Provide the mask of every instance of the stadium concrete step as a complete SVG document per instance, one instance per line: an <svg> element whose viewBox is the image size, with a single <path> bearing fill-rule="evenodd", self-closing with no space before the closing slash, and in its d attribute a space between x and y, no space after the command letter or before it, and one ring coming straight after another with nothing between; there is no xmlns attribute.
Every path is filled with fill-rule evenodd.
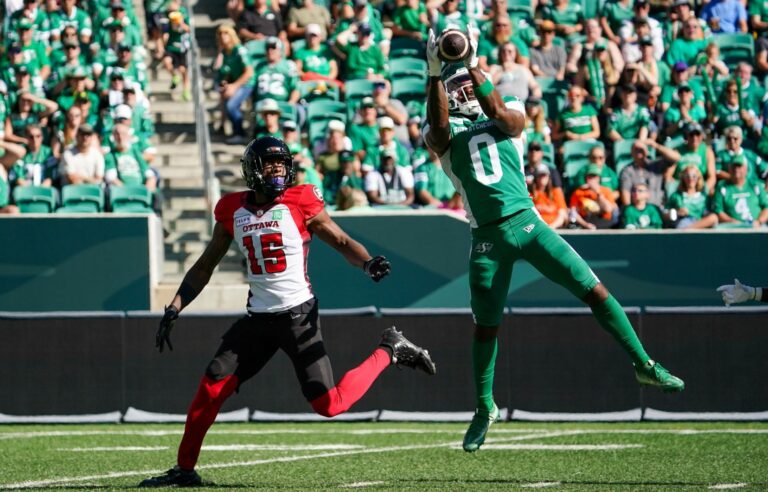
<svg viewBox="0 0 768 492"><path fill-rule="evenodd" d="M210 282L194 301L186 308L185 312L220 311L241 311L245 314L245 305L247 298L249 286L236 276L223 272L214 272ZM154 288L152 298L152 310L162 311L165 305L172 300L183 278L183 275L168 276L165 281Z"/></svg>

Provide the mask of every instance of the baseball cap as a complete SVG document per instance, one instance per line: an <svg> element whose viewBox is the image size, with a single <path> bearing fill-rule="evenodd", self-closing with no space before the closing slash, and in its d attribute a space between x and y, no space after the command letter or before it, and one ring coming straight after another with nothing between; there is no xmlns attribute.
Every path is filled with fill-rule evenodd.
<svg viewBox="0 0 768 492"><path fill-rule="evenodd" d="M686 71L689 67L687 63L683 61L678 61L673 65L673 69L677 72L679 72Z"/></svg>
<svg viewBox="0 0 768 492"><path fill-rule="evenodd" d="M77 41L73 40L67 40L63 42L63 46L66 47L79 47L79 43Z"/></svg>
<svg viewBox="0 0 768 492"><path fill-rule="evenodd" d="M124 74L122 69L118 68L115 68L110 74L110 79L122 79L124 78Z"/></svg>
<svg viewBox="0 0 768 492"><path fill-rule="evenodd" d="M700 124L696 122L691 122L686 125L685 130L685 134L688 135L694 133L703 133L703 130Z"/></svg>
<svg viewBox="0 0 768 492"><path fill-rule="evenodd" d="M274 36L271 36L266 39L266 46L269 48L282 48L282 43L280 39Z"/></svg>
<svg viewBox="0 0 768 492"><path fill-rule="evenodd" d="M554 31L555 29L555 24L553 21L549 20L545 20L541 22L540 26L540 30L543 31Z"/></svg>
<svg viewBox="0 0 768 492"><path fill-rule="evenodd" d="M533 141L529 143L528 148L529 151L534 150L535 150L537 151L542 150L542 148L541 144L537 141Z"/></svg>
<svg viewBox="0 0 768 492"><path fill-rule="evenodd" d="M94 129L90 124L84 123L86 124L81 124L78 128L78 133L88 134L92 134L95 133Z"/></svg>
<svg viewBox="0 0 768 492"><path fill-rule="evenodd" d="M352 151L346 150L340 152L339 157L339 163L353 162L355 159L355 155Z"/></svg>
<svg viewBox="0 0 768 492"><path fill-rule="evenodd" d="M743 155L736 155L731 158L729 165L734 166L738 166L745 165L747 164L745 159Z"/></svg>
<svg viewBox="0 0 768 492"><path fill-rule="evenodd" d="M297 125L295 121L293 120L285 120L282 124L282 128L285 130L292 131L296 131L297 129Z"/></svg>
<svg viewBox="0 0 768 492"><path fill-rule="evenodd" d="M533 96L530 96L525 102L526 105L532 105L530 106L540 105L541 103L541 99L537 97Z"/></svg>
<svg viewBox="0 0 768 492"><path fill-rule="evenodd" d="M307 36L312 35L321 36L322 34L322 30L319 24L313 23L311 23L306 26L306 30L305 32Z"/></svg>
<svg viewBox="0 0 768 492"><path fill-rule="evenodd" d="M378 119L378 124L380 129L394 129L395 127L394 121L393 121L391 117L385 116Z"/></svg>
<svg viewBox="0 0 768 492"><path fill-rule="evenodd" d="M686 5L690 7L691 6L690 1L691 0L675 0L672 5L673 9L675 7Z"/></svg>
<svg viewBox="0 0 768 492"><path fill-rule="evenodd" d="M649 1L647 0L635 0L635 7L639 5L648 5L649 3Z"/></svg>
<svg viewBox="0 0 768 492"><path fill-rule="evenodd" d="M87 74L83 66L77 66L73 67L68 71L67 76L73 78L85 78Z"/></svg>
<svg viewBox="0 0 768 492"><path fill-rule="evenodd" d="M653 45L653 41L651 37L646 35L646 36L641 37L640 41L640 45L654 46Z"/></svg>
<svg viewBox="0 0 768 492"><path fill-rule="evenodd" d="M131 52L132 49L130 45L124 43L120 43L117 48L119 52Z"/></svg>
<svg viewBox="0 0 768 492"><path fill-rule="evenodd" d="M623 92L627 93L632 92L637 92L637 89L635 85L630 83L626 83L621 86Z"/></svg>
<svg viewBox="0 0 768 492"><path fill-rule="evenodd" d="M603 41L599 41L595 43L594 48L597 51L603 51L607 49L607 44Z"/></svg>
<svg viewBox="0 0 768 492"><path fill-rule="evenodd" d="M124 104L120 104L115 108L114 113L114 120L127 119L131 119L132 115L132 110L129 105Z"/></svg>
<svg viewBox="0 0 768 492"><path fill-rule="evenodd" d="M546 164L538 164L534 172L535 176L542 175L547 175L551 174L551 172L549 168Z"/></svg>
<svg viewBox="0 0 768 492"><path fill-rule="evenodd" d="M591 164L587 166L585 176L595 175L599 176L602 174L602 170L600 166L596 164Z"/></svg>
<svg viewBox="0 0 768 492"><path fill-rule="evenodd" d="M111 1L110 8L112 9L116 9L125 10L125 8L124 4L120 1L113 1L112 3Z"/></svg>
<svg viewBox="0 0 768 492"><path fill-rule="evenodd" d="M692 89L690 86L687 82L683 82L678 85L677 93L678 92L687 91L691 91L692 93Z"/></svg>
<svg viewBox="0 0 768 492"><path fill-rule="evenodd" d="M136 87L134 83L130 81L125 81L123 89L123 92L130 92L135 93L136 91Z"/></svg>
<svg viewBox="0 0 768 492"><path fill-rule="evenodd" d="M369 96L367 96L361 99L361 108L371 107L375 107L375 102L373 98Z"/></svg>
<svg viewBox="0 0 768 492"><path fill-rule="evenodd" d="M277 102L274 99L268 98L259 102L257 106L259 112L272 112L281 113L281 110Z"/></svg>
<svg viewBox="0 0 768 492"><path fill-rule="evenodd" d="M369 24L364 22L365 23L360 23L358 29L358 34L362 36L366 36L370 35L372 31L370 26Z"/></svg>
<svg viewBox="0 0 768 492"><path fill-rule="evenodd" d="M330 120L327 127L328 132L335 131L344 132L345 130L345 125L342 121L333 119L335 120Z"/></svg>

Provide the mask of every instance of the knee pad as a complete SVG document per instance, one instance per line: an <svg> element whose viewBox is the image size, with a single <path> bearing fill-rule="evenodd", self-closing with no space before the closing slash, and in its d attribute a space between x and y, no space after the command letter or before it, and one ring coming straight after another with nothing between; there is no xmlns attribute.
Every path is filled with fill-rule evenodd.
<svg viewBox="0 0 768 492"><path fill-rule="evenodd" d="M219 381L233 374L235 368L229 364L219 359L213 359L207 367L205 372L205 376L214 381Z"/></svg>

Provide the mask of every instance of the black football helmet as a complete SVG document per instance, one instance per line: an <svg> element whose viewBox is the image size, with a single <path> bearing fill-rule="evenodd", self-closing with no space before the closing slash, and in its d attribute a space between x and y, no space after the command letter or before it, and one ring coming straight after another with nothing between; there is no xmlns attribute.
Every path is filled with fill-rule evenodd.
<svg viewBox="0 0 768 492"><path fill-rule="evenodd" d="M287 146L282 140L268 135L251 141L246 148L241 159L242 173L247 185L251 189L262 193L271 200L281 195L293 182L295 175L292 155ZM264 163L266 159L275 157L281 159L286 169L286 177L272 177L265 179L263 175Z"/></svg>

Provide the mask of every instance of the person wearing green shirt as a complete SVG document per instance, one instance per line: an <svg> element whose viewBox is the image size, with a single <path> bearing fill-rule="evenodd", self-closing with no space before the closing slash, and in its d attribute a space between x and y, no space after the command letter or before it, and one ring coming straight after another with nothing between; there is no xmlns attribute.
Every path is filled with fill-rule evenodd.
<svg viewBox="0 0 768 492"><path fill-rule="evenodd" d="M664 134L668 137L675 137L682 134L685 127L690 123L700 123L707 119L707 113L703 106L694 102L693 89L685 82L680 84L677 90L678 98L678 103L668 109L664 113Z"/></svg>
<svg viewBox="0 0 768 492"><path fill-rule="evenodd" d="M34 33L34 39L43 43L47 46L50 42L49 37L50 37L51 25L50 19L45 9L39 6L38 2L29 0L24 2L21 8L10 14L9 18L7 35L8 33L7 41L18 41L18 31L19 23L26 21L30 22Z"/></svg>
<svg viewBox="0 0 768 492"><path fill-rule="evenodd" d="M220 94L227 118L232 122L233 134L227 142L234 145L246 143L247 139L242 124L242 103L251 96L254 87L253 83L254 70L250 63L246 49L242 46L233 28L227 25L220 25L217 31L217 44L222 62L215 75L215 85ZM222 122L219 128L224 128Z"/></svg>
<svg viewBox="0 0 768 492"><path fill-rule="evenodd" d="M268 98L258 102L256 109L260 116L261 122L257 122L257 128L254 134L254 138L258 138L268 136L283 140L283 134L281 130L280 121L281 110L277 102L274 99Z"/></svg>
<svg viewBox="0 0 768 492"><path fill-rule="evenodd" d="M643 140L647 138L649 134L649 130L648 126L651 120L650 113L646 107L642 107L637 104L637 90L634 85L626 84L621 87L621 106L613 111L609 119L608 130L608 137L613 141L633 139L639 139Z"/></svg>
<svg viewBox="0 0 768 492"><path fill-rule="evenodd" d="M724 132L725 148L716 153L716 171L718 180L730 180L731 176L729 170L729 165L736 157L741 156L745 160L747 168L747 181L751 184L757 184L764 183L765 176L768 171L768 164L759 156L751 150L743 148L742 144L743 140L743 130L738 126L731 126L726 128Z"/></svg>
<svg viewBox="0 0 768 492"><path fill-rule="evenodd" d="M304 80L320 80L335 81L338 77L338 65L330 48L322 42L322 32L318 24L309 24L306 28L306 46L294 52L293 56L299 76Z"/></svg>
<svg viewBox="0 0 768 492"><path fill-rule="evenodd" d="M435 26L435 32L440 33L447 28L462 30L466 30L466 26L475 26L475 21L465 13L459 9L459 0L447 0L442 3L439 9L434 10L432 14L432 22Z"/></svg>
<svg viewBox="0 0 768 492"><path fill-rule="evenodd" d="M690 66L694 65L697 57L706 47L708 40L701 38L699 20L694 16L685 21L683 28L683 36L676 39L672 42L666 54L666 61L671 66L678 62L684 62Z"/></svg>
<svg viewBox="0 0 768 492"><path fill-rule="evenodd" d="M631 21L635 16L633 8L634 0L612 0L605 3L601 12L600 23L605 37L617 44L621 44L621 39L619 36L619 31L622 25L626 21Z"/></svg>
<svg viewBox="0 0 768 492"><path fill-rule="evenodd" d="M144 185L149 191L154 192L157 186L157 180L156 176L142 156L140 151L134 147L130 127L126 125L116 125L112 132L115 143L115 147L105 155L105 181L111 186L125 186Z"/></svg>
<svg viewBox="0 0 768 492"><path fill-rule="evenodd" d="M422 1L418 0L406 0L406 2L396 8L392 18L393 24L392 29L393 37L407 37L421 41L426 39L427 28L429 27L429 20L426 7Z"/></svg>
<svg viewBox="0 0 768 492"><path fill-rule="evenodd" d="M574 179L569 179L571 187L577 186L586 182L587 173L590 169L593 173L595 169L599 170L600 181L600 185L611 190L615 199L619 199L619 180L615 171L606 164L606 152L602 144L597 144L590 149L588 156L588 164L579 171Z"/></svg>
<svg viewBox="0 0 768 492"><path fill-rule="evenodd" d="M360 167L359 161L353 152L345 150L339 153L339 169L327 172L323 179L324 200L328 203L336 205L339 192L343 187L347 187L363 191L364 187L363 179L358 175Z"/></svg>
<svg viewBox="0 0 768 492"><path fill-rule="evenodd" d="M597 112L593 106L583 103L587 92L579 86L572 86L568 92L568 106L561 112L557 121L556 129L555 133L562 139L566 141L573 140L591 140L600 138L600 128L597 116Z"/></svg>
<svg viewBox="0 0 768 492"><path fill-rule="evenodd" d="M665 112L670 108L679 105L679 89L687 85L691 90L693 94L693 103L704 107L705 98L703 89L698 80L690 80L690 74L689 65L685 62L678 62L673 65L671 72L671 80L661 88L662 90L659 99L661 106L661 110Z"/></svg>
<svg viewBox="0 0 768 492"><path fill-rule="evenodd" d="M25 133L28 143L26 147L27 152L11 169L8 176L11 186L52 186L53 182L56 177L58 168L58 161L53 158L51 148L43 143L44 135L40 125L30 124L25 128Z"/></svg>
<svg viewBox="0 0 768 492"><path fill-rule="evenodd" d="M87 78L87 74L84 67L74 67L67 75L66 80L66 86L61 92L56 102L58 103L60 109L65 112L74 104L76 100L86 98L91 102L91 107L95 113L99 106L99 98L97 94L87 88L90 82Z"/></svg>
<svg viewBox="0 0 768 492"><path fill-rule="evenodd" d="M756 185L747 183L747 170L746 161L741 157L735 157L730 164L731 179L718 189L715 195L713 210L718 216L720 224L729 227L746 227L761 228L765 226L768 221L768 196L762 184Z"/></svg>
<svg viewBox="0 0 768 492"><path fill-rule="evenodd" d="M359 124L351 125L348 131L348 135L352 144L352 149L362 161L369 149L376 147L379 142L379 136L378 115L374 99L368 95L362 99L359 111L360 119Z"/></svg>
<svg viewBox="0 0 768 492"><path fill-rule="evenodd" d="M18 24L19 42L24 64L30 67L34 67L33 72L37 73L39 79L34 80L35 85L42 86L44 81L47 79L51 72L50 60L48 56L46 47L43 41L35 40L34 35L34 24L27 19L22 19Z"/></svg>
<svg viewBox="0 0 768 492"><path fill-rule="evenodd" d="M426 162L415 168L414 173L414 187L416 202L425 206L455 208L449 204L455 200L456 190L453 184L442 169L439 158L434 152L429 152L429 157Z"/></svg>
<svg viewBox="0 0 768 492"><path fill-rule="evenodd" d="M477 53L480 65L483 70L490 72L490 65L498 64L499 48L505 43L510 42L514 44L518 50L516 62L527 67L531 64L529 60L530 56L529 47L520 37L513 33L512 25L512 21L508 16L504 15L492 19L492 27L485 35L481 35L478 41Z"/></svg>
<svg viewBox="0 0 768 492"><path fill-rule="evenodd" d="M710 199L704 188L704 179L697 166L692 165L683 169L680 175L680 182L678 188L669 198L666 205L671 220L677 220L675 227L681 229L690 228L694 229L711 228L718 224L718 216L709 209Z"/></svg>
<svg viewBox="0 0 768 492"><path fill-rule="evenodd" d="M371 27L367 24L359 24L337 36L335 45L341 56L346 62L346 68L344 76L344 80L361 79L367 78L380 80L386 77L388 70L386 59L381 50L373 41ZM351 40L352 34L356 36L356 43Z"/></svg>
<svg viewBox="0 0 768 492"><path fill-rule="evenodd" d="M472 44L463 65L455 64L443 66L438 56L434 33L430 32L426 56L428 64L427 123L423 128L424 141L440 158L443 169L463 198L471 233L471 248L468 277L474 326L471 344L473 381L476 395L474 416L464 436L463 450L474 453L484 444L489 427L498 420L500 412L492 394L498 344L497 339L505 307L509 301L509 287L516 260L523 260L588 305L602 327L615 338L635 364L636 377L639 382L675 391L684 390L684 382L671 374L648 356L621 306L571 246L544 222L536 211L527 186L524 170L523 139L525 112L523 102L517 98L504 102L480 68L476 51Z"/></svg>
<svg viewBox="0 0 768 492"><path fill-rule="evenodd" d="M76 28L81 40L84 44L89 45L93 34L92 27L92 22L90 17L86 11L77 7L77 0L63 0L60 2L61 8L51 15L51 22L56 28L60 30L68 26L72 26Z"/></svg>
<svg viewBox="0 0 768 492"><path fill-rule="evenodd" d="M372 43L379 44L386 39L383 32L383 26L379 17L379 12L366 0L356 0L353 2L347 2L342 6L341 13L341 17L337 22L337 26L333 34L330 38L332 45L336 43L338 36L345 32L348 32L342 36L347 37L354 33L349 30L355 31L359 25L365 24L371 28Z"/></svg>
<svg viewBox="0 0 768 492"><path fill-rule="evenodd" d="M300 95L298 88L298 73L296 65L293 61L284 58L282 42L276 37L269 37L266 42L267 50L266 58L255 67L255 92L254 99L257 101L269 98L279 101L294 104L298 102Z"/></svg>
<svg viewBox="0 0 768 492"><path fill-rule="evenodd" d="M756 32L759 35L764 36L768 31L768 0L751 0L748 4L748 12L750 19L750 23L752 30Z"/></svg>
<svg viewBox="0 0 768 492"><path fill-rule="evenodd" d="M714 190L716 179L715 156L711 146L704 142L704 133L700 124L693 122L687 125L685 129L685 142L675 150L649 139L645 143L652 147L668 161L673 164L666 169L664 180L668 187L675 185L680 173L686 166L693 165L697 167L706 180L706 187L710 195Z"/></svg>
<svg viewBox="0 0 768 492"><path fill-rule="evenodd" d="M581 3L576 0L554 0L551 4L543 7L542 15L542 19L552 21L555 25L555 30L558 36L564 39L571 40L578 36L583 31L583 22L585 18Z"/></svg>
<svg viewBox="0 0 768 492"><path fill-rule="evenodd" d="M394 136L394 121L389 116L385 116L378 119L379 133L379 140L378 145L368 148L366 154L363 164L364 170L377 169L381 161L382 154L387 150L394 157L396 166L411 168L411 158L406 148Z"/></svg>
<svg viewBox="0 0 768 492"><path fill-rule="evenodd" d="M182 85L182 100L187 101L191 100L190 86L190 82L187 65L187 61L188 51L190 47L190 28L188 24L189 20L185 16L183 12L176 10L168 13L169 21L167 31L164 35L165 55L163 58L163 63L166 69L171 75L171 90L174 90L181 81Z"/></svg>
<svg viewBox="0 0 768 492"><path fill-rule="evenodd" d="M717 134L722 135L726 128L735 125L740 127L746 132L751 135L759 135L759 127L760 123L754 111L746 107L742 107L742 102L739 98L739 92L737 80L731 79L726 83L720 100L720 104L717 104L713 118Z"/></svg>
<svg viewBox="0 0 768 492"><path fill-rule="evenodd" d="M631 204L622 210L622 218L621 222L624 229L661 229L663 224L662 214L658 207L648 202L649 191L646 184L635 184L631 191Z"/></svg>

